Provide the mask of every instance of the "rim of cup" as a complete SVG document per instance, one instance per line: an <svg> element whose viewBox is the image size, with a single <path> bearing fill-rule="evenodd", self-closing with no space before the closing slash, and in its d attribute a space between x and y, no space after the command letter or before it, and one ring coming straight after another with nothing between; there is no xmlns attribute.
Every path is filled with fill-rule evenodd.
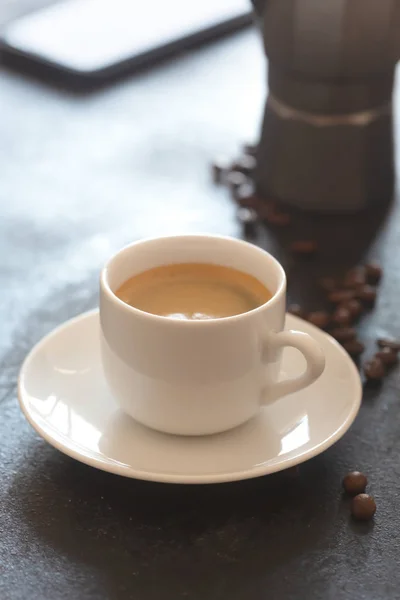
<svg viewBox="0 0 400 600"><path fill-rule="evenodd" d="M177 326L178 324L185 327L190 326L203 327L220 323L225 323L242 320L251 317L255 314L263 311L267 306L270 307L280 301L286 290L286 275L284 269L277 259L268 252L246 241L228 236L209 234L177 234L175 235L169 235L144 238L126 245L110 257L102 269L100 276L100 286L104 294L122 310L128 313ZM126 253L129 249L143 245L171 239L178 239L180 238L184 241L186 239L214 239L224 241L239 246L246 247L263 258L268 257L269 261L273 263L275 268L279 274L279 283L276 290L268 301L249 311L236 315L199 320L174 319L168 316L156 315L131 306L119 298L110 287L109 280L109 275L114 263L121 254ZM216 262L215 264L226 265Z"/></svg>

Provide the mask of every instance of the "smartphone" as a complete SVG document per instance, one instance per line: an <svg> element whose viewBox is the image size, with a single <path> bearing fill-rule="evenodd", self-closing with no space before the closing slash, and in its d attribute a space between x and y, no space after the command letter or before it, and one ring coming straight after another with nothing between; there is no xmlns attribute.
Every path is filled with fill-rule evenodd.
<svg viewBox="0 0 400 600"><path fill-rule="evenodd" d="M0 37L0 48L3 54L15 56L81 77L89 78L104 77L141 67L211 38L248 25L252 22L251 0L66 0L19 18L7 26Z"/></svg>

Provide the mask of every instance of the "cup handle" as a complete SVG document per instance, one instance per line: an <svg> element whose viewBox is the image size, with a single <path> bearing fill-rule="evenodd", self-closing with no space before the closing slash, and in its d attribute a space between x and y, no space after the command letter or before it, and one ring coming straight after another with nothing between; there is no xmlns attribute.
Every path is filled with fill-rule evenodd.
<svg viewBox="0 0 400 600"><path fill-rule="evenodd" d="M264 392L261 402L262 405L268 405L283 396L293 393L310 385L321 375L325 367L325 358L321 348L318 343L310 335L299 331L290 330L272 334L268 337L267 344L267 356L271 351L274 353L286 346L294 347L301 352L305 358L307 363L305 371L297 376L277 382Z"/></svg>

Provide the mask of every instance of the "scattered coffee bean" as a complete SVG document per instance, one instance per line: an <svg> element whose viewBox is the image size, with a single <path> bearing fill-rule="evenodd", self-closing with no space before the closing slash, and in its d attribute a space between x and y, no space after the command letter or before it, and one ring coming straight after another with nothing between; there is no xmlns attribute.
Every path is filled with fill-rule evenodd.
<svg viewBox="0 0 400 600"><path fill-rule="evenodd" d="M258 146L254 144L243 144L242 149L244 154L254 156L256 155L258 148Z"/></svg>
<svg viewBox="0 0 400 600"><path fill-rule="evenodd" d="M347 302L344 303L344 305L350 312L353 317L357 317L362 313L364 309L362 303L355 299L352 299Z"/></svg>
<svg viewBox="0 0 400 600"><path fill-rule="evenodd" d="M364 374L368 380L372 380L379 381L385 376L386 372L385 366L380 358L374 357L369 361L364 364Z"/></svg>
<svg viewBox="0 0 400 600"><path fill-rule="evenodd" d="M388 347L384 347L384 348L375 354L375 357L379 359L383 362L384 365L389 366L393 366L398 363L398 352Z"/></svg>
<svg viewBox="0 0 400 600"><path fill-rule="evenodd" d="M364 493L368 482L367 477L362 473L358 471L352 471L347 474L343 479L342 484L344 489L349 495L353 496Z"/></svg>
<svg viewBox="0 0 400 600"><path fill-rule="evenodd" d="M377 342L378 346L382 348L389 348L399 353L400 349L400 342L392 339L385 338L381 338L377 340Z"/></svg>
<svg viewBox="0 0 400 600"><path fill-rule="evenodd" d="M328 312L324 311L315 311L310 313L307 317L307 321L319 328L324 329L328 326L331 320L331 318Z"/></svg>
<svg viewBox="0 0 400 600"><path fill-rule="evenodd" d="M245 183L237 187L231 188L232 195L235 201L241 206L247 208L253 208L256 210L261 201L255 193L254 186L249 183Z"/></svg>
<svg viewBox="0 0 400 600"><path fill-rule="evenodd" d="M230 171L224 175L224 181L228 187L232 190L241 186L246 183L248 183L247 177L242 173L238 171Z"/></svg>
<svg viewBox="0 0 400 600"><path fill-rule="evenodd" d="M356 268L349 270L346 274L343 281L343 287L351 289L356 289L366 283L366 273L364 267L356 267Z"/></svg>
<svg viewBox="0 0 400 600"><path fill-rule="evenodd" d="M290 224L291 220L291 217L289 213L279 212L272 210L270 210L266 217L266 221L270 224L272 225L284 227Z"/></svg>
<svg viewBox="0 0 400 600"><path fill-rule="evenodd" d="M347 302L353 299L355 295L355 291L353 290L345 290L339 289L341 290L336 290L330 293L329 292L328 299L329 301L335 304L339 304L345 302Z"/></svg>
<svg viewBox="0 0 400 600"><path fill-rule="evenodd" d="M311 255L315 253L318 249L318 245L316 241L312 240L299 240L293 242L290 247L292 252L296 254L303 255Z"/></svg>
<svg viewBox="0 0 400 600"><path fill-rule="evenodd" d="M378 262L374 261L369 263L365 265L366 274L369 282L376 284L379 282L382 277L383 273L383 270L381 266Z"/></svg>
<svg viewBox="0 0 400 600"><path fill-rule="evenodd" d="M287 227L290 223L292 219L291 215L278 209L274 201L272 200L265 200L258 206L258 216L269 225L280 227Z"/></svg>
<svg viewBox="0 0 400 600"><path fill-rule="evenodd" d="M354 339L343 343L343 348L347 351L349 355L353 357L357 357L359 356L364 352L365 348L364 344L358 340Z"/></svg>
<svg viewBox="0 0 400 600"><path fill-rule="evenodd" d="M238 171L248 175L255 169L256 165L256 160L254 156L248 154L244 154L246 155L241 156L238 160L233 163L232 168L231 166L232 171Z"/></svg>
<svg viewBox="0 0 400 600"><path fill-rule="evenodd" d="M238 221L244 225L254 224L256 223L258 219L257 214L253 209L249 208L239 208L236 214Z"/></svg>
<svg viewBox="0 0 400 600"><path fill-rule="evenodd" d="M352 320L352 315L350 311L346 306L342 305L341 305L337 307L332 316L332 321L336 324L342 326L346 326L350 324Z"/></svg>
<svg viewBox="0 0 400 600"><path fill-rule="evenodd" d="M362 493L355 496L352 501L351 506L351 511L352 515L355 519L363 521L367 521L372 519L376 511L376 505L375 501L372 496Z"/></svg>
<svg viewBox="0 0 400 600"><path fill-rule="evenodd" d="M305 318L305 313L301 306L297 304L290 304L288 308L288 312L293 315L301 318Z"/></svg>
<svg viewBox="0 0 400 600"><path fill-rule="evenodd" d="M356 337L356 330L352 327L337 327L339 328L331 329L330 333L337 341L342 342L347 342L355 339Z"/></svg>
<svg viewBox="0 0 400 600"><path fill-rule="evenodd" d="M357 297L368 304L374 304L376 300L377 292L376 288L372 286L367 284L368 285L361 286L357 291Z"/></svg>
<svg viewBox="0 0 400 600"><path fill-rule="evenodd" d="M336 290L338 286L337 282L334 278L330 277L324 277L319 280L319 286L324 290L327 292L332 292Z"/></svg>
<svg viewBox="0 0 400 600"><path fill-rule="evenodd" d="M221 161L222 162L215 161L211 166L213 182L217 184L222 183L224 173L227 171L227 164Z"/></svg>

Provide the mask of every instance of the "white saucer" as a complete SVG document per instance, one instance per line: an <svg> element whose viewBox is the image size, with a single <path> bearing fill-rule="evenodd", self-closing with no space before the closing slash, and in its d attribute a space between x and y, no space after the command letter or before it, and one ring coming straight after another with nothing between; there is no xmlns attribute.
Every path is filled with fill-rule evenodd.
<svg viewBox="0 0 400 600"><path fill-rule="evenodd" d="M119 411L105 384L100 361L99 346L99 323L98 310L71 320L53 331L35 346L26 359L21 369L19 379L19 399L22 410L34 429L49 443L66 454L91 466L124 476L161 482L182 483L216 483L256 477L278 471L300 463L322 452L342 437L355 419L360 405L362 389L358 371L344 350L329 336L301 319L288 315L286 322L287 328L299 329L313 335L323 347L326 357L326 369L320 379L302 392L288 396L261 411L258 417L238 428L222 434L196 438L173 436L159 433L141 426ZM285 349L282 369L289 374L298 374L304 367L304 359L295 349Z"/></svg>

